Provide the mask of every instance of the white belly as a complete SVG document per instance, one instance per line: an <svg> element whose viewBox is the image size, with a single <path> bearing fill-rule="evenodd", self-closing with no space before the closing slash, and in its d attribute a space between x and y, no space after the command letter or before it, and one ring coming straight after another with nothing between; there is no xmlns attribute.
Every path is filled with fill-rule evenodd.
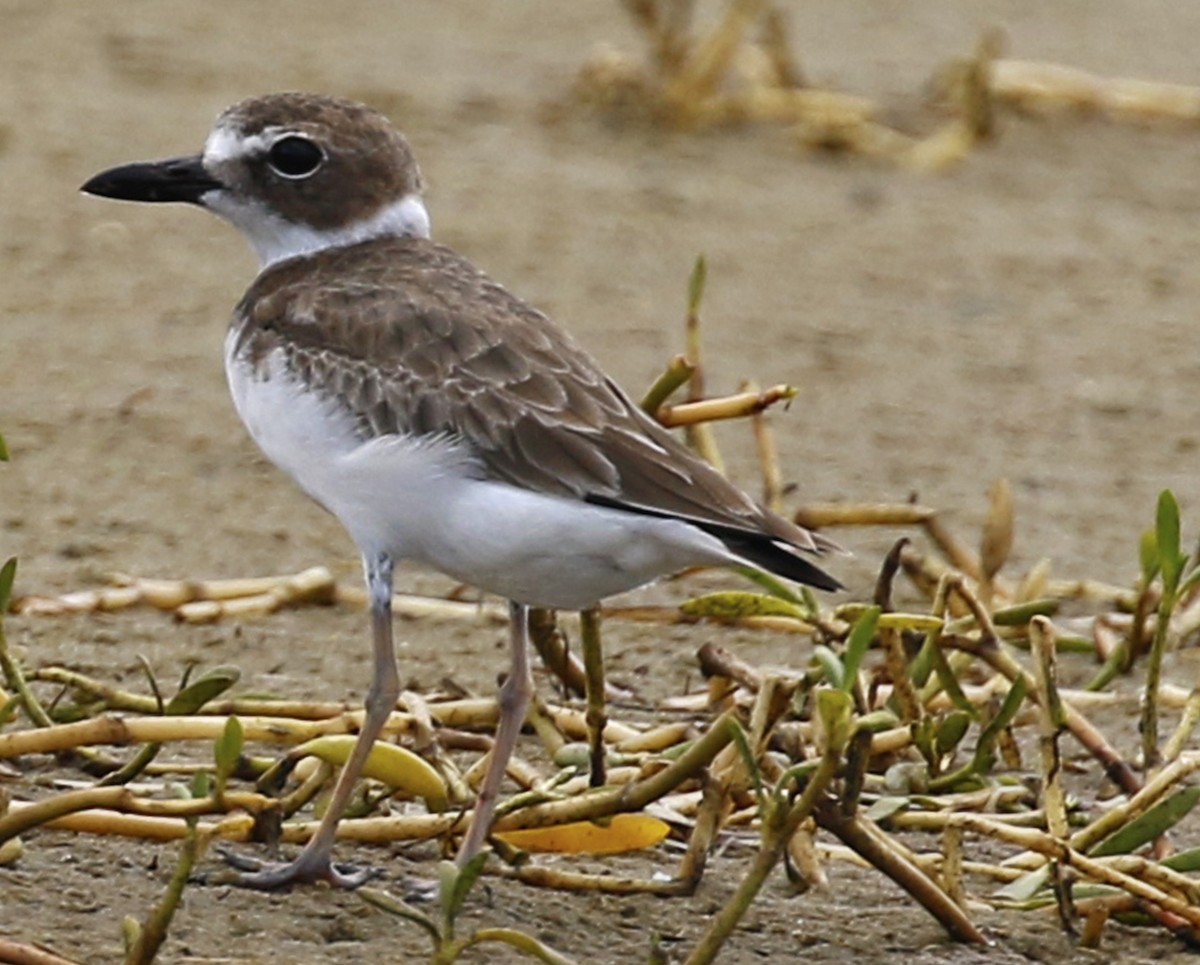
<svg viewBox="0 0 1200 965"><path fill-rule="evenodd" d="M738 562L718 540L685 523L640 516L483 479L463 446L448 438L384 436L361 441L350 413L308 391L286 371L280 353L273 353L254 371L246 362L227 358L227 374L235 406L253 438L270 460L294 478L301 488L340 520L364 554L386 553L393 558L418 561L488 592L531 605L578 609L691 564Z"/></svg>

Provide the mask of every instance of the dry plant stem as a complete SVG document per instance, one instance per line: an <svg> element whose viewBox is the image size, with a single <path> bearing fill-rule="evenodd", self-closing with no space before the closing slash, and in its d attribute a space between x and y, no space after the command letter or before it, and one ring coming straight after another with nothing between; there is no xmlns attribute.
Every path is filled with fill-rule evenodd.
<svg viewBox="0 0 1200 965"><path fill-rule="evenodd" d="M724 16L714 29L692 50L666 88L665 95L669 103L681 110L711 94L720 80L726 73L748 27L762 12L764 0L732 0L726 8Z"/></svg>
<svg viewBox="0 0 1200 965"><path fill-rule="evenodd" d="M997 822L981 815L959 813L953 818L967 830L1023 847L1070 866L1092 880L1122 889L1140 900L1150 903L1185 920L1192 930L1200 928L1200 906L1191 904L1143 881L1115 869L1110 862L1089 857L1042 831L1015 827Z"/></svg>
<svg viewBox="0 0 1200 965"><path fill-rule="evenodd" d="M330 603L334 600L336 584L330 572L324 567L314 567L296 574L256 578L212 581L145 579L119 574L112 576L115 587L74 592L51 598L28 596L16 601L13 611L22 614L46 616L78 612L110 612L138 605L146 605L165 610L174 610L198 604L197 614L215 606L217 616L223 612L222 602L252 599L276 608L284 604L305 602Z"/></svg>
<svg viewBox="0 0 1200 965"><path fill-rule="evenodd" d="M1186 85L1153 82L1130 78L1106 77L1060 64L1001 58L992 63L991 91L994 97L1028 111L1051 113L1067 110L1108 113L1115 118L1142 122L1148 120L1173 120L1194 121L1200 119L1200 88Z"/></svg>
<svg viewBox="0 0 1200 965"><path fill-rule="evenodd" d="M170 741L183 739L214 740L223 732L225 722L222 718L189 716L153 718L128 718L107 714L92 719L33 730L0 734L0 759L31 753L54 753L91 744L120 744ZM279 718L241 718L247 740L281 743L295 743L326 734L354 733L359 723L353 713L318 721L287 720ZM392 718L393 729L406 730L411 720L408 715L394 714Z"/></svg>
<svg viewBox="0 0 1200 965"><path fill-rule="evenodd" d="M1114 869L1184 898L1193 905L1200 904L1200 884L1188 875L1175 871L1157 862L1138 855L1130 855L1112 856L1108 863Z"/></svg>
<svg viewBox="0 0 1200 965"><path fill-rule="evenodd" d="M762 475L762 503L774 512L782 511L783 489L783 480L779 460L778 450L770 424L764 412L757 412L752 415L752 423ZM757 388L751 385L748 389L756 392Z"/></svg>
<svg viewBox="0 0 1200 965"><path fill-rule="evenodd" d="M571 708L548 706L548 711L556 727L563 733L574 740L585 740L588 734L585 713ZM609 720L604 730L605 741L616 743L638 736L640 732L619 721Z"/></svg>
<svg viewBox="0 0 1200 965"><path fill-rule="evenodd" d="M737 617L694 616L682 612L676 607L632 606L603 608L602 613L607 618L617 618L636 622L663 625L694 625L704 623L732 627L807 635L812 634L815 628L814 624L791 616L778 616L772 615Z"/></svg>
<svg viewBox="0 0 1200 965"><path fill-rule="evenodd" d="M632 878L607 874L589 874L529 863L515 867L500 867L491 872L507 878L513 878L531 886L570 891L615 894L652 894L664 897L683 896L691 893L695 886L689 889L681 879Z"/></svg>
<svg viewBox="0 0 1200 965"><path fill-rule="evenodd" d="M1111 833L1151 807L1176 785L1200 769L1200 753L1191 752L1183 754L1157 774L1138 792L1131 795L1127 801L1108 810L1093 822L1073 835L1069 844L1076 850L1086 851Z"/></svg>
<svg viewBox="0 0 1200 965"><path fill-rule="evenodd" d="M923 521L923 526L931 540L935 543L952 566L961 571L977 582L983 582L983 573L978 557L964 544L953 535L936 514L932 514Z"/></svg>
<svg viewBox="0 0 1200 965"><path fill-rule="evenodd" d="M768 794L764 801L760 847L751 866L732 897L715 917L694 950L685 961L685 965L705 965L714 961L720 949L753 902L769 874L780 861L791 838L804 820L811 815L836 773L841 757L838 748L831 748L825 753L797 801L793 803L784 797Z"/></svg>
<svg viewBox="0 0 1200 965"><path fill-rule="evenodd" d="M529 619L531 643L541 659L544 666L560 680L570 695L581 696L586 693L586 677L584 669L568 650L565 635L559 630L555 612L549 609L531 608Z"/></svg>
<svg viewBox="0 0 1200 965"><path fill-rule="evenodd" d="M180 819L225 812L229 808L241 808L256 814L277 807L277 801L262 795L249 792L226 793L223 803L210 798L179 800L154 800L140 797L125 787L96 787L64 792L36 803L24 803L18 808L15 804L0 820L0 844L33 828L74 813L96 809L112 809L145 816L171 817Z"/></svg>
<svg viewBox="0 0 1200 965"><path fill-rule="evenodd" d="M1086 852L1115 831L1152 807L1172 789L1200 769L1200 753L1190 752L1184 754L1152 778L1142 790L1100 815L1096 820L1073 834L1068 843L1075 851ZM1033 853L1027 851L1006 859L1004 863L1006 867L1031 869L1042 866L1043 860ZM896 816L893 820L899 826L928 827L932 826L919 820L936 816L914 813ZM954 815L941 815L944 819L955 820ZM939 820L938 827L945 822Z"/></svg>
<svg viewBox="0 0 1200 965"><path fill-rule="evenodd" d="M961 908L965 905L966 897L963 881L963 835L961 829L953 825L946 825L942 835L942 856L941 875L944 890L950 899Z"/></svg>
<svg viewBox="0 0 1200 965"><path fill-rule="evenodd" d="M700 803L686 851L680 863L676 878L682 895L691 895L699 885L703 875L712 843L720 827L728 784L707 774L701 774L702 788Z"/></svg>
<svg viewBox="0 0 1200 965"><path fill-rule="evenodd" d="M1137 593L1128 588L1089 580L1048 580L1043 590L1046 596L1062 599L1075 599L1089 601L1115 608L1124 612L1132 612L1136 605Z"/></svg>
<svg viewBox="0 0 1200 965"><path fill-rule="evenodd" d="M784 88L792 89L806 87L805 75L792 53L788 43L787 21L782 12L777 6L770 6L765 13L763 20L763 35L762 44L771 62L780 83Z"/></svg>
<svg viewBox="0 0 1200 965"><path fill-rule="evenodd" d="M892 594L895 578L900 566L900 560L902 552L910 543L907 537L902 537L893 544L880 567L880 572L875 585L873 597L875 604L885 612L893 611L892 600ZM942 615L935 610L935 615Z"/></svg>
<svg viewBox="0 0 1200 965"><path fill-rule="evenodd" d="M699 308L703 295L706 273L705 263L702 257L697 260L689 284L689 303L685 326L686 330L687 360L692 370L688 382L687 405L703 405L705 377L702 355ZM701 419L685 423L685 436L688 443L699 455L721 472L724 468L723 463L712 428ZM664 425L670 426L665 420L669 406L661 406L650 414Z"/></svg>
<svg viewBox="0 0 1200 965"><path fill-rule="evenodd" d="M986 939L948 895L935 885L927 875L899 852L888 846L888 839L880 833L873 834L868 828L869 822L857 816L847 817L836 800L825 799L818 804L815 814L818 825L829 831L878 870L897 883L937 919L955 940L976 944L986 944Z"/></svg>
<svg viewBox="0 0 1200 965"><path fill-rule="evenodd" d="M505 815L497 819L494 830L549 826L570 821L596 819L623 812L638 811L650 803L675 790L710 764L718 753L732 741L731 728L737 726L735 714L727 713L721 715L689 748L667 767L638 781L617 787L608 787L572 798L533 805Z"/></svg>
<svg viewBox="0 0 1200 965"><path fill-rule="evenodd" d="M0 734L0 759L31 753L54 753L91 744L119 744L189 740L214 740L221 734L226 719L215 716L138 717L105 714L91 719L37 729ZM363 711L343 711L318 720L263 716L240 716L246 740L278 744L299 743L321 735L355 733L361 728ZM471 698L430 704L430 713L442 727L494 727L497 719L496 701L492 698ZM586 733L582 715L562 708L550 708L558 726L578 735ZM407 733L415 727L411 714L395 712L389 716L384 733L393 735ZM609 735L614 741L634 736L637 731L613 721L608 728Z"/></svg>
<svg viewBox="0 0 1200 965"><path fill-rule="evenodd" d="M1153 920L1167 931L1195 947L1195 936L1186 921L1156 906L1126 894L1080 900L1077 904L1080 913L1086 916L1085 924L1080 937L1080 945L1084 947L1097 947L1100 934L1095 935L1096 945L1088 945L1090 930L1100 930L1110 917L1121 914L1139 912Z"/></svg>
<svg viewBox="0 0 1200 965"><path fill-rule="evenodd" d="M586 718L590 756L589 784L593 787L602 787L606 781L606 749L604 743L604 731L607 723L605 674L600 629L601 616L598 607L592 607L580 612L581 643L586 679Z"/></svg>
<svg viewBox="0 0 1200 965"><path fill-rule="evenodd" d="M893 685L894 693L902 721L911 724L921 720L924 715L924 708L909 673L908 663L900 632L894 629L882 628L877 633L884 651L887 671ZM909 541L905 538L900 538L885 557L875 588L875 603L886 611L890 611L893 580L900 564L900 558Z"/></svg>
<svg viewBox="0 0 1200 965"><path fill-rule="evenodd" d="M1067 841L1069 834L1066 800L1061 778L1061 758L1057 739L1063 728L1064 716L1057 689L1057 656L1052 628L1048 620L1037 616L1030 624L1030 636L1034 659L1037 701L1039 710L1039 742L1042 770L1042 799L1049 833L1059 841ZM1071 883L1061 864L1053 860L1049 868L1061 925L1068 934L1073 934L1075 913L1070 892Z"/></svg>
<svg viewBox="0 0 1200 965"><path fill-rule="evenodd" d="M793 515L794 521L807 528L818 529L834 526L887 526L922 525L937 512L933 508L916 504L900 503L896 504L862 503L813 503L798 508Z"/></svg>
<svg viewBox="0 0 1200 965"><path fill-rule="evenodd" d="M1189 696L1183 710L1179 724L1163 749L1163 759L1165 763L1170 763L1176 760L1183 750L1200 720L1200 686L1196 687Z"/></svg>
<svg viewBox="0 0 1200 965"><path fill-rule="evenodd" d="M975 618L980 630L980 640L976 642L957 637L953 645L975 654L1010 680L1024 679L1028 692L1037 695L1036 682L1003 647L997 637L989 615L980 602L960 578L952 578L949 586L966 604ZM1135 794L1142 786L1142 782L1097 729L1074 708L1064 703L1062 707L1064 725L1075 737L1103 766L1107 775L1127 794Z"/></svg>
<svg viewBox="0 0 1200 965"><path fill-rule="evenodd" d="M758 692L764 682L761 671L722 646L709 642L701 646L697 653L697 658L702 674L706 677L720 677L732 680L752 693Z"/></svg>
<svg viewBox="0 0 1200 965"><path fill-rule="evenodd" d="M4 965L80 965L77 962L64 958L44 949L13 941L0 937L0 962Z"/></svg>
<svg viewBox="0 0 1200 965"><path fill-rule="evenodd" d="M200 711L202 715L251 717L258 716L273 716L311 720L331 719L355 708L352 704L339 702L313 702L252 698L228 698L209 702ZM158 703L154 697L124 690L66 668L53 666L36 669L31 679L41 682L57 683L70 687L87 697L103 702L106 710L158 715Z"/></svg>
<svg viewBox="0 0 1200 965"><path fill-rule="evenodd" d="M1013 545L1014 511L1011 488L1006 479L998 479L988 491L989 506L982 533L980 551L980 564L982 576L981 593L985 605L991 607L994 587L993 581L1009 557Z"/></svg>
<svg viewBox="0 0 1200 965"><path fill-rule="evenodd" d="M810 819L801 825L788 843L786 855L794 870L789 876L797 893L802 894L813 888L823 888L828 886L829 881L821 862L815 839L816 823Z"/></svg>
<svg viewBox="0 0 1200 965"><path fill-rule="evenodd" d="M1064 724L1071 733L1102 765L1107 776L1126 794L1136 794L1143 784L1129 765L1094 726L1077 710L1068 703L1063 702ZM1036 693L1035 680L994 640L986 642L957 637L943 639L945 645L973 654L1012 681L1024 678L1029 693Z"/></svg>
<svg viewBox="0 0 1200 965"><path fill-rule="evenodd" d="M924 709L910 677L901 634L893 628L880 628L877 633L884 649L887 671L892 681L902 721L908 724L914 724L924 717Z"/></svg>
<svg viewBox="0 0 1200 965"><path fill-rule="evenodd" d="M663 404L654 414L657 420L667 428L695 427L703 423L754 416L776 403L794 398L796 390L788 385L776 385L760 392L744 392L724 397L674 404Z"/></svg>

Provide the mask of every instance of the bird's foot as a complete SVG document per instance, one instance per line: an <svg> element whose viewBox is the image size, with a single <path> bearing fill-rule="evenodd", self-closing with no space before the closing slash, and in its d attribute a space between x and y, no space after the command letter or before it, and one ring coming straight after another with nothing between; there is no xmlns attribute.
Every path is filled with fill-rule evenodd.
<svg viewBox="0 0 1200 965"><path fill-rule="evenodd" d="M212 878L212 883L230 884L254 890L267 891L279 890L291 885L324 881L336 889L353 890L384 874L380 869L334 864L329 855L304 851L295 859L289 863L269 862L240 854L230 848L218 847L217 851L232 870L221 876Z"/></svg>

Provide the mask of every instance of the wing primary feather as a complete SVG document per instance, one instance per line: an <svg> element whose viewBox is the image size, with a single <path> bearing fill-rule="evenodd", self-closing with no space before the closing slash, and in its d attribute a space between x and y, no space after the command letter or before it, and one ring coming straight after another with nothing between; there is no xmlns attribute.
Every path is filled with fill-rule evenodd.
<svg viewBox="0 0 1200 965"><path fill-rule="evenodd" d="M657 518L680 520L714 536L741 558L770 572L797 582L831 592L843 589L843 585L835 578L800 555L801 550L768 533L632 504L599 494L589 494L584 497L586 502L604 507Z"/></svg>

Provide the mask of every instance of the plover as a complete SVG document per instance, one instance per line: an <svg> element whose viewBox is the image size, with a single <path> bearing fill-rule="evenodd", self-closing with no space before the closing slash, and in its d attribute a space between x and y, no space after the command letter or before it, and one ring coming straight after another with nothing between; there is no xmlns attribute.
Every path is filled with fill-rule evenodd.
<svg viewBox="0 0 1200 965"><path fill-rule="evenodd" d="M649 417L567 333L452 250L431 240L421 175L408 143L382 114L354 102L303 93L279 93L246 100L221 113L201 154L109 169L85 183L84 192L120 200L195 203L228 220L246 235L262 263L260 273L234 311L225 346L226 371L236 409L262 452L345 526L361 553L372 611L374 672L361 733L317 832L293 861L245 875L241 883L262 889L315 878L352 888L366 875L337 868L331 858L336 828L367 754L393 708L399 690L390 614L394 561L416 561L510 601L511 670L499 694L501 713L493 753L459 857L461 864L480 851L533 687L526 656L528 607L579 609L693 564L752 566L829 591L840 584L810 560L835 544L761 507Z"/></svg>

